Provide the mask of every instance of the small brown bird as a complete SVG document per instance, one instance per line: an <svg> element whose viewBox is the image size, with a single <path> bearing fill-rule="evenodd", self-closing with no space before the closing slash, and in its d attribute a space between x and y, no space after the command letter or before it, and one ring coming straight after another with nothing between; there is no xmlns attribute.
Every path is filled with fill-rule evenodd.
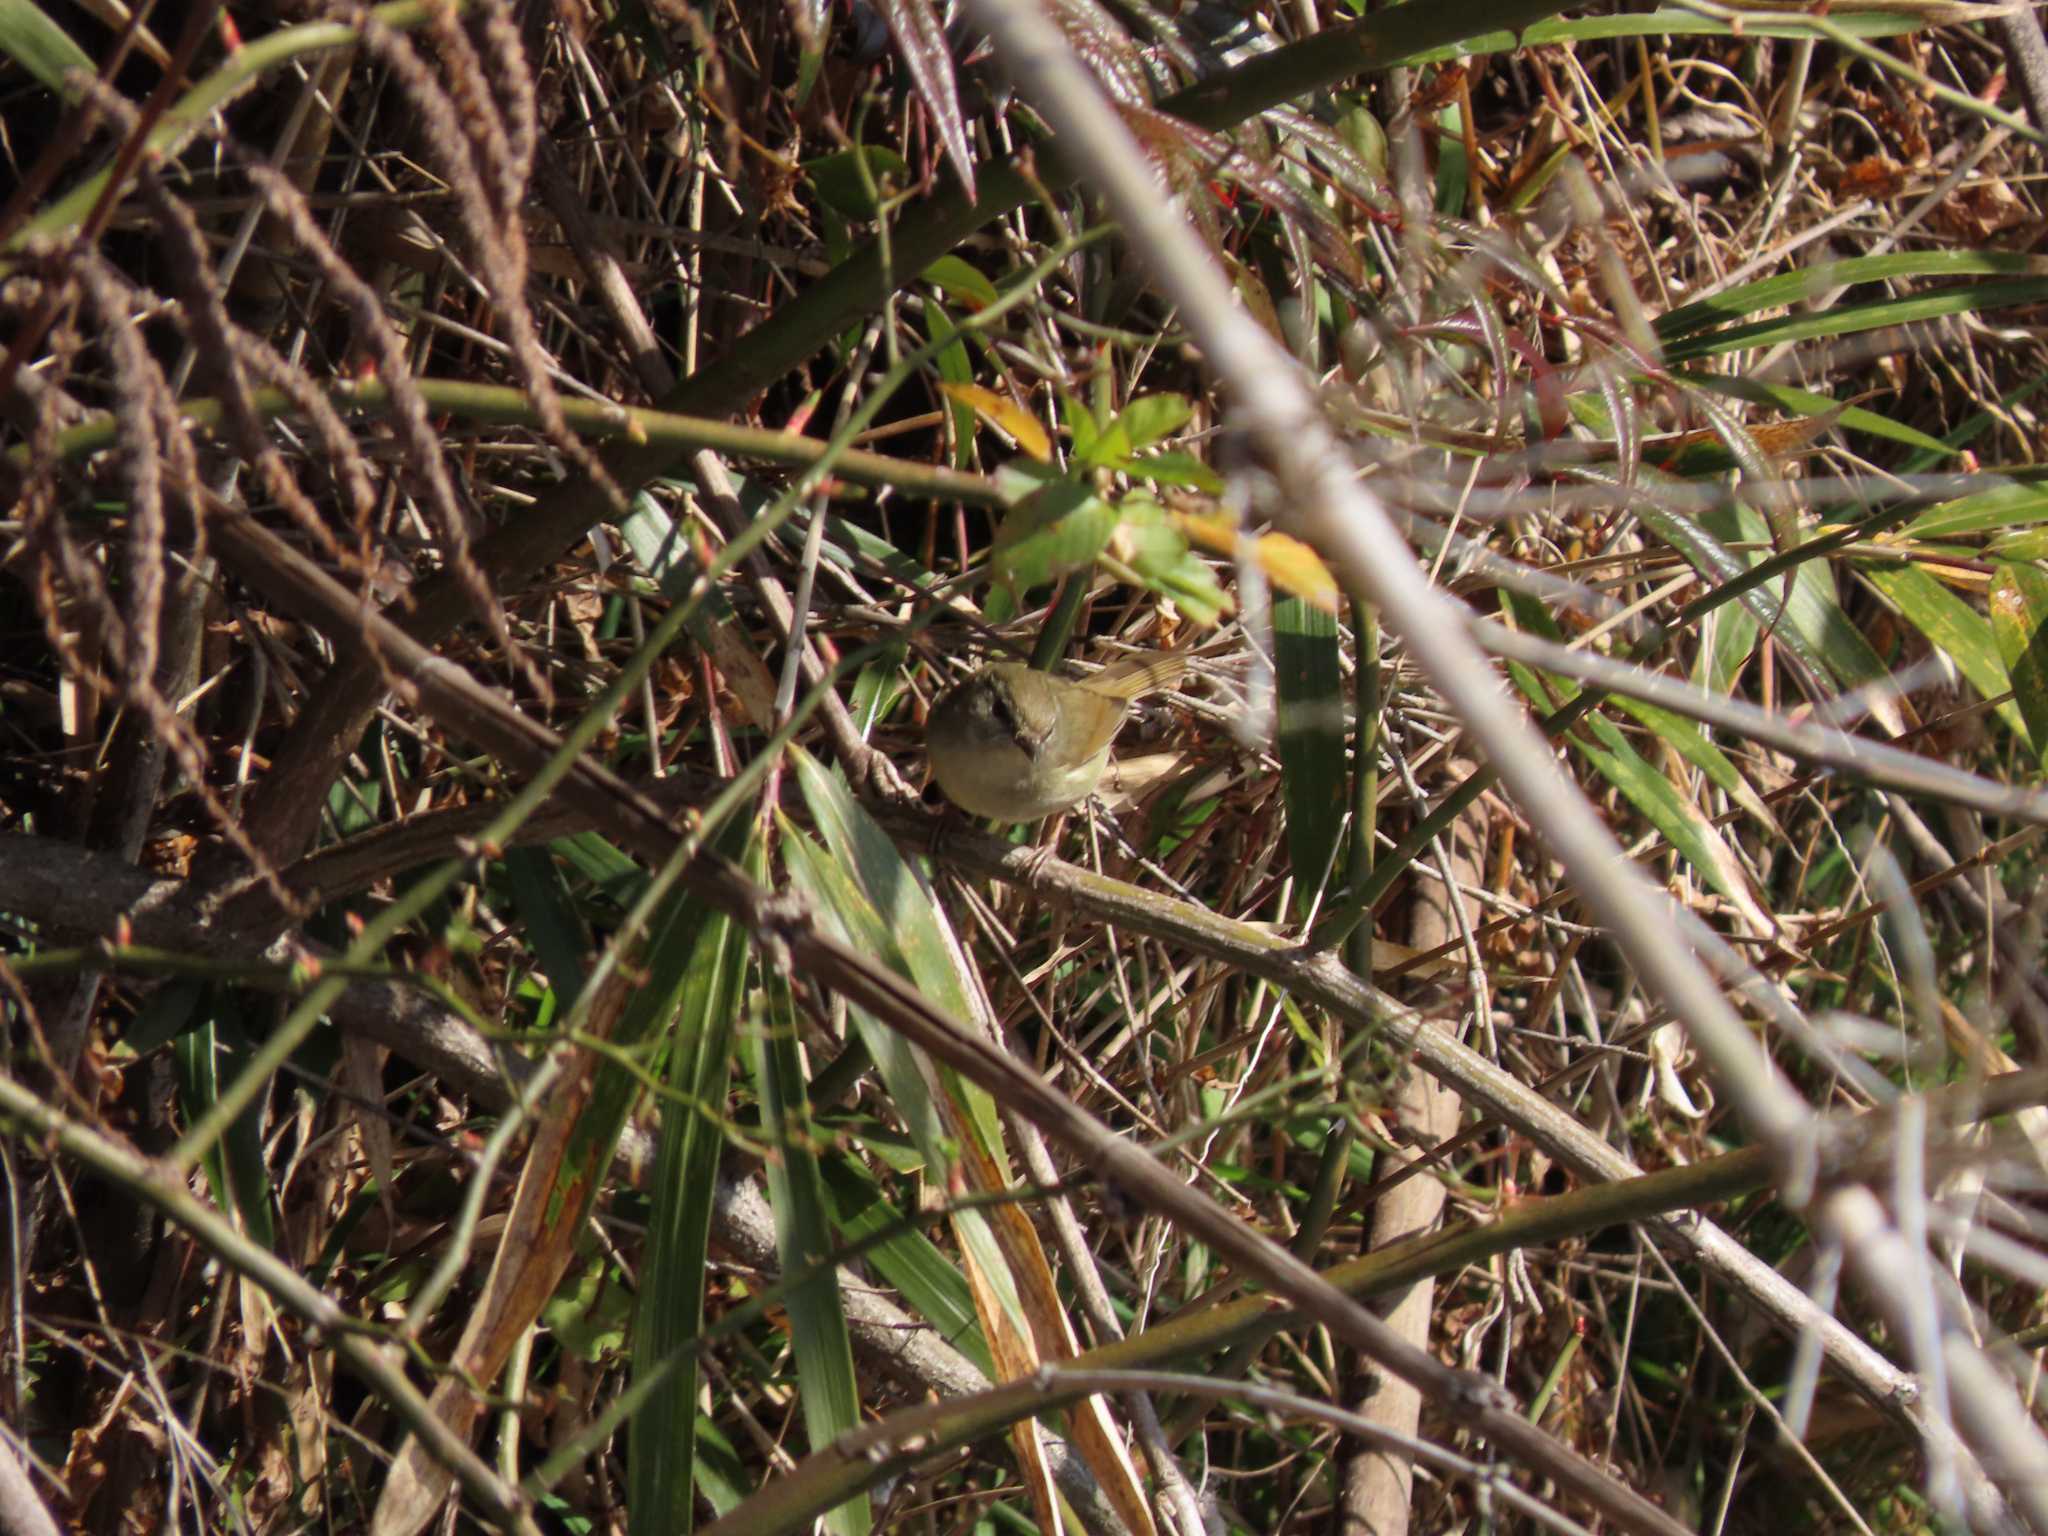
<svg viewBox="0 0 2048 1536"><path fill-rule="evenodd" d="M1174 684L1186 669L1185 656L1157 653L1122 661L1080 682L1060 679L1018 663L992 663L946 693L933 707L926 731L931 770L948 799L968 813L1013 822L1032 821L1073 805L1093 791L1107 764L1112 743L1134 699Z"/></svg>

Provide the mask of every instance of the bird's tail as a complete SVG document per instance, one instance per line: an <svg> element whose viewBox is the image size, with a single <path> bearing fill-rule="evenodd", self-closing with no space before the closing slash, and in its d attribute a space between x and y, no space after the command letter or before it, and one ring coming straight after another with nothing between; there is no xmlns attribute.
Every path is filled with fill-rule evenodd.
<svg viewBox="0 0 2048 1536"><path fill-rule="evenodd" d="M1174 686L1186 671L1188 660L1184 654L1155 652L1116 662L1083 681L1082 685L1091 691L1113 698L1130 700Z"/></svg>

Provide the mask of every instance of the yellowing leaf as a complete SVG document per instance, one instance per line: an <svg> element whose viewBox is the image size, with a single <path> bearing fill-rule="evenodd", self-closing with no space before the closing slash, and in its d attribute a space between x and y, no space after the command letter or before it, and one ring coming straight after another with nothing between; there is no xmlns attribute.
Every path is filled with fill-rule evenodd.
<svg viewBox="0 0 2048 1536"><path fill-rule="evenodd" d="M941 392L955 402L969 406L980 417L1012 440L1019 449L1040 462L1051 462L1052 444L1041 423L1027 411L1007 397L980 385L947 381L940 384Z"/></svg>
<svg viewBox="0 0 2048 1536"><path fill-rule="evenodd" d="M1324 611L1334 613L1338 605L1338 586L1325 564L1310 546L1284 533L1271 532L1257 537L1254 556L1272 584ZM1190 542L1219 554L1234 555L1237 550L1237 527L1229 518L1215 514L1197 514L1175 511L1175 522Z"/></svg>

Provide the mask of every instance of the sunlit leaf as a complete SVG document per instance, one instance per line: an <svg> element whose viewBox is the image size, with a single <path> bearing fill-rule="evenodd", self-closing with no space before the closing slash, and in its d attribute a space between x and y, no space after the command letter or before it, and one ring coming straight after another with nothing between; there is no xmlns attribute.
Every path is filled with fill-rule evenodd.
<svg viewBox="0 0 2048 1536"><path fill-rule="evenodd" d="M2038 760L2048 768L2048 626L2048 575L2029 565L2001 565L1995 574L1990 593L1990 618L2001 654L2010 675L2015 696Z"/></svg>
<svg viewBox="0 0 2048 1536"><path fill-rule="evenodd" d="M1167 393L1139 396L1118 413L1117 421L1124 428L1133 451L1149 448L1186 424L1193 414L1193 405L1185 396Z"/></svg>
<svg viewBox="0 0 2048 1536"><path fill-rule="evenodd" d="M1948 657L1982 697L1997 698L2013 686L1991 621L1918 564L1902 563L1864 568L1862 577L1887 597L1927 640ZM1995 707L1998 714L2019 736L2029 735L2017 702L2007 699Z"/></svg>
<svg viewBox="0 0 2048 1536"><path fill-rule="evenodd" d="M67 77L71 72L96 73L93 61L47 13L45 8L26 0L0 0L0 53L15 60L30 75L64 101L75 100L75 92Z"/></svg>
<svg viewBox="0 0 2048 1536"><path fill-rule="evenodd" d="M1106 547L1118 523L1118 512L1087 487L1070 481L1057 481L1044 486L1010 510L998 528L992 559L996 581L1019 596L1091 564Z"/></svg>
<svg viewBox="0 0 2048 1536"><path fill-rule="evenodd" d="M1044 426L1027 410L1005 395L980 384L945 381L939 387L948 398L971 407L977 415L1001 431L1021 450L1040 462L1049 462L1052 457L1052 445Z"/></svg>
<svg viewBox="0 0 2048 1536"><path fill-rule="evenodd" d="M1124 469L1131 477L1200 492L1207 495L1220 495L1225 488L1222 477L1195 456L1176 450L1166 450L1125 460Z"/></svg>
<svg viewBox="0 0 2048 1536"><path fill-rule="evenodd" d="M1272 532L1257 536L1254 547L1260 567L1275 586L1327 612L1336 612L1340 593L1334 577L1314 549L1288 534ZM1236 557L1238 547L1238 529L1232 520L1222 515L1175 512L1174 523L1190 541L1223 556Z"/></svg>
<svg viewBox="0 0 2048 1536"><path fill-rule="evenodd" d="M921 275L922 279L938 287L965 310L975 312L995 302L998 296L994 284L977 268L958 256L949 254L941 257L926 267Z"/></svg>
<svg viewBox="0 0 2048 1536"><path fill-rule="evenodd" d="M1998 480L1985 489L1929 509L1915 517L1901 532L1902 537L1923 540L1946 539L1987 532L2006 533L2019 527L2048 521L2048 484Z"/></svg>

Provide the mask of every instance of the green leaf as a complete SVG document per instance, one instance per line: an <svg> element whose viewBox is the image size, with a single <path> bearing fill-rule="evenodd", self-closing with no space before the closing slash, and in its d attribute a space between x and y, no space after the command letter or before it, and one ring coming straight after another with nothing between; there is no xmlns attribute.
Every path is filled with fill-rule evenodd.
<svg viewBox="0 0 2048 1536"><path fill-rule="evenodd" d="M619 524L620 532L638 564L667 596L682 597L695 576L696 564L681 529L658 499L644 490L634 495L628 515Z"/></svg>
<svg viewBox="0 0 2048 1536"><path fill-rule="evenodd" d="M1133 449L1128 430L1118 420L1112 419L1101 427L1085 454L1078 452L1074 455L1077 462L1089 468L1106 469L1119 469L1126 463Z"/></svg>
<svg viewBox="0 0 2048 1536"><path fill-rule="evenodd" d="M1131 401L1117 416L1116 421L1123 428L1132 451L1147 448L1162 440L1186 424L1193 414L1192 402L1180 394L1161 393L1142 396Z"/></svg>
<svg viewBox="0 0 2048 1536"><path fill-rule="evenodd" d="M2031 566L2002 564L1996 569L1990 593L1990 620L2038 761L2048 768L2048 629L2048 576Z"/></svg>
<svg viewBox="0 0 2048 1536"><path fill-rule="evenodd" d="M201 1163L218 1206L236 1213L251 1240L265 1249L275 1248L274 1194L267 1167L261 1130L267 1093L258 1095L206 1151ZM247 1062L248 1051L228 1042L245 1038L229 998L217 989L209 989L197 1025L176 1038L174 1056L182 1111L189 1126L213 1108L221 1096L221 1066L231 1078Z"/></svg>
<svg viewBox="0 0 2048 1536"><path fill-rule="evenodd" d="M1453 218L1463 216L1468 192L1471 167L1466 153L1459 109L1455 105L1442 108L1438 114L1437 129L1438 163L1436 183L1436 206L1439 212Z"/></svg>
<svg viewBox="0 0 2048 1536"><path fill-rule="evenodd" d="M96 73L93 61L47 13L43 7L28 0L0 0L0 53L17 61L25 71L69 104L78 100L78 93L65 76L72 71L82 71L89 75Z"/></svg>
<svg viewBox="0 0 2048 1536"><path fill-rule="evenodd" d="M1336 617L1295 597L1273 604L1275 677L1278 699L1277 742L1286 810L1289 855L1295 878L1296 911L1305 917L1332 873L1349 800L1344 689Z"/></svg>
<svg viewBox="0 0 2048 1536"><path fill-rule="evenodd" d="M2039 272L2038 258L2016 253L1952 250L1916 252L1854 258L1802 268L1732 288L1667 312L1652 327L1667 344L1703 332L1742 316L1803 303L1857 284L1923 277L2030 276Z"/></svg>
<svg viewBox="0 0 2048 1536"><path fill-rule="evenodd" d="M1863 578L1895 605L1899 612L1937 648L1954 661L1958 669L1984 699L1996 698L2013 687L1991 621L1918 564L1871 566L1862 571ZM2000 717L2023 739L2030 739L2021 711L2014 700L2006 700L1995 707Z"/></svg>
<svg viewBox="0 0 2048 1536"><path fill-rule="evenodd" d="M1710 691L1732 693L1743 670L1755 654L1762 631L1760 623L1748 608L1739 603L1723 606L1708 614L1703 623L1704 642L1695 669L1695 681Z"/></svg>
<svg viewBox="0 0 2048 1536"><path fill-rule="evenodd" d="M1937 438L1857 405L1842 407L1840 402L1827 395L1739 376L1677 371L1673 381L1690 388L1702 389L1763 405L1771 406L1791 415L1817 417L1840 408L1837 424L1846 431L1854 430L1946 457L1954 451Z"/></svg>
<svg viewBox="0 0 2048 1536"><path fill-rule="evenodd" d="M1176 449L1141 455L1127 460L1123 467L1131 476L1159 483L1184 487L1215 495L1220 494L1224 488L1224 481L1214 470L1193 455Z"/></svg>
<svg viewBox="0 0 2048 1536"><path fill-rule="evenodd" d="M1819 558L1797 566L1790 601L1781 605L1782 577L1749 589L1738 599L1772 637L1805 664L1816 684L1858 687L1884 679L1887 671L1868 643L1841 610L1831 574ZM1728 543L1768 545L1770 535L1762 517L1742 505L1699 520L1656 504L1655 498L1645 498L1638 508L1644 522L1688 559L1714 585L1724 584L1770 556L1767 549L1737 552Z"/></svg>
<svg viewBox="0 0 2048 1536"><path fill-rule="evenodd" d="M1174 601L1193 622L1206 627L1230 609L1230 600L1206 562L1192 550L1184 533L1160 502L1139 492L1125 497L1117 508L1121 522L1115 545L1128 572L1156 593Z"/></svg>
<svg viewBox="0 0 2048 1536"><path fill-rule="evenodd" d="M174 978L161 985L148 997L134 1021L124 1033L122 1043L137 1056L146 1055L192 1028L206 999L210 983L196 978Z"/></svg>
<svg viewBox="0 0 2048 1536"><path fill-rule="evenodd" d="M1643 521L1663 541L1681 553L1712 586L1722 586L1767 557L1764 553L1737 553L1722 543L1722 537L1745 543L1767 543L1770 534L1760 518L1745 508L1706 521L1658 504L1656 498L1646 498L1637 506ZM1752 588L1737 600L1754 615L1758 625L1795 654L1817 682L1829 683L1829 668L1801 630L1785 622L1778 599L1785 582L1773 582L1765 588ZM1655 476L1655 471L1644 469L1645 480Z"/></svg>
<svg viewBox="0 0 2048 1536"><path fill-rule="evenodd" d="M846 870L797 827L785 825L780 828L790 883L818 907L821 921L833 936L904 970L890 930ZM922 1057L896 1032L888 1029L865 1010L849 1004L849 1015L896 1109L935 1173L950 1167L943 1117L934 1102Z"/></svg>
<svg viewBox="0 0 2048 1536"><path fill-rule="evenodd" d="M902 189L913 181L907 161L897 152L880 145L866 145L829 154L807 163L805 169L820 200L832 210L854 221L869 221L879 216L880 208L874 193L869 190L868 181L886 195L886 183ZM869 177L864 181L861 172L863 157Z"/></svg>
<svg viewBox="0 0 2048 1536"><path fill-rule="evenodd" d="M971 405L941 392L951 419L953 443L952 460L955 468L967 468L972 462L977 418ZM970 383L973 377L972 364L965 343L957 340L938 351L933 361L942 383L956 385ZM957 328L941 305L926 305L925 322L928 335L934 343L958 335Z"/></svg>
<svg viewBox="0 0 2048 1536"><path fill-rule="evenodd" d="M564 875L550 848L519 847L507 850L504 861L514 905L554 993L558 1012L565 1013L574 1003L584 981L583 957L591 947L589 931L576 912Z"/></svg>
<svg viewBox="0 0 2048 1536"><path fill-rule="evenodd" d="M977 1011L960 968L955 938L923 873L907 862L868 812L849 793L841 777L798 749L792 749L806 803L835 858L814 870L836 913L847 921L848 937L905 975L937 1007L963 1022ZM929 1095L918 1088L929 1065L893 1032L884 1030L889 1042L870 1041L900 1111L929 1103ZM987 1147L1000 1149L1004 1133L994 1102L984 1089L946 1073L946 1081L957 1084L956 1095ZM943 1122L934 1108L905 1116L908 1127L938 1173L951 1165ZM903 1064L893 1073L886 1063L900 1054Z"/></svg>
<svg viewBox="0 0 2048 1536"><path fill-rule="evenodd" d="M842 778L799 749L791 749L806 802L835 859L815 855L800 862L795 852L806 841L785 826L792 875L827 897L820 905L845 923L845 937L903 974L936 1006L966 1026L977 1015L955 940L929 884L846 789ZM927 1179L945 1188L960 1154L937 1094L942 1091L964 1133L973 1137L1001 1178L1009 1179L1003 1127L993 1098L984 1088L933 1062L861 1010L849 1008L897 1108L928 1162ZM1007 1263L984 1214L969 1208L956 1213L952 1227L1019 1330L1030 1331Z"/></svg>
<svg viewBox="0 0 2048 1536"><path fill-rule="evenodd" d="M629 905L646 886L646 871L597 832L571 834L550 844L551 852L567 863L621 909Z"/></svg>
<svg viewBox="0 0 2048 1536"><path fill-rule="evenodd" d="M340 779L330 787L327 802L336 837L343 839L368 830L376 824L376 814L382 803L383 786L374 779L355 780Z"/></svg>
<svg viewBox="0 0 2048 1536"><path fill-rule="evenodd" d="M819 1136L810 1116L794 1000L787 973L765 967L747 1039L769 1153L764 1172L775 1219L778 1255L788 1284L784 1294L807 1438L813 1450L824 1450L860 1424L860 1395L834 1257L835 1250L819 1166ZM824 1519L834 1536L868 1536L874 1521L864 1492L835 1507Z"/></svg>
<svg viewBox="0 0 2048 1536"><path fill-rule="evenodd" d="M562 1347L587 1363L594 1363L624 1346L628 1323L633 1311L633 1297L624 1287L611 1281L609 1261L598 1259L586 1265L562 1286L542 1310L542 1320Z"/></svg>
<svg viewBox="0 0 2048 1536"><path fill-rule="evenodd" d="M2048 485L2026 482L2000 481L1979 492L1931 507L1913 518L1901 532L1901 536L1924 541L1955 538L1987 532L2002 534L2048 520Z"/></svg>
<svg viewBox="0 0 2048 1536"><path fill-rule="evenodd" d="M1751 914L1760 927L1768 929L1768 921L1757 912L1739 864L1717 828L1700 808L1681 796L1671 781L1636 752L1613 721L1595 712L1585 722L1596 742L1574 741L1599 772L1624 795L1710 887Z"/></svg>
<svg viewBox="0 0 2048 1536"><path fill-rule="evenodd" d="M825 1161L822 1170L838 1229L849 1242L861 1242L896 1227L888 1237L867 1243L863 1256L888 1284L898 1289L907 1305L941 1337L968 1356L993 1381L996 1374L966 1278L935 1244L888 1205L882 1191L858 1160L844 1157Z"/></svg>
<svg viewBox="0 0 2048 1536"><path fill-rule="evenodd" d="M1822 337L1833 338L1955 315L2037 303L2048 296L2048 277L1961 284L1928 293L1831 305L1819 313L1801 313L1686 337L1666 345L1666 361L1671 364L1741 349L1758 349Z"/></svg>
<svg viewBox="0 0 2048 1536"><path fill-rule="evenodd" d="M1777 825L1766 804L1736 766L1697 723L1640 700L1617 694L1611 699L1615 706L1648 728L1767 829L1777 830Z"/></svg>
<svg viewBox="0 0 2048 1536"><path fill-rule="evenodd" d="M1758 911L1740 865L1720 833L1701 808L1682 797L1673 782L1638 754L1614 721L1596 710L1570 736L1571 745L1637 809L1707 884L1768 930L1768 920ZM1510 676L1535 706L1545 712L1577 695L1580 687L1569 680L1544 674L1520 663L1510 663ZM1535 601L1519 594L1506 594L1507 604L1518 624L1532 632L1556 638L1555 627Z"/></svg>
<svg viewBox="0 0 2048 1536"><path fill-rule="evenodd" d="M997 531L992 560L996 580L1021 601L1025 594L1093 564L1106 547L1118 524L1118 513L1086 484L1062 479L1045 485L1010 510Z"/></svg>
<svg viewBox="0 0 2048 1536"><path fill-rule="evenodd" d="M923 270L922 279L936 286L964 310L977 311L998 301L997 289L987 276L960 257L949 254L941 257Z"/></svg>
<svg viewBox="0 0 2048 1536"><path fill-rule="evenodd" d="M1384 127L1366 105L1361 95L1339 98L1350 103L1338 119L1337 128L1344 141L1375 179L1385 180L1388 160L1387 136Z"/></svg>
<svg viewBox="0 0 2048 1536"><path fill-rule="evenodd" d="M1062 423L1069 434L1072 455L1078 459L1093 463L1093 450L1101 434L1101 428L1087 405L1076 396L1064 393L1059 400Z"/></svg>
<svg viewBox="0 0 2048 1536"><path fill-rule="evenodd" d="M699 1454L698 1362L689 1342L701 1331L708 1278L708 1247L725 1126L734 1035L740 1011L749 947L745 929L724 914L708 912L690 947L665 1068L669 1095L662 1098L647 1247L633 1337L632 1373L637 1381L665 1365L671 1368L630 1423L630 1509L634 1535L687 1536L694 1513L693 1486L718 1503L718 1483ZM742 856L751 869L762 863L757 839Z"/></svg>

